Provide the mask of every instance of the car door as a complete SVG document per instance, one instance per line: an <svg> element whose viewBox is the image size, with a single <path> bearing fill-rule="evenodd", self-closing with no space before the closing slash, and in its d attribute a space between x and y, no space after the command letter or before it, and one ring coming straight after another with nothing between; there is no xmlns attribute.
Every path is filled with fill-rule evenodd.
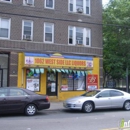
<svg viewBox="0 0 130 130"><path fill-rule="evenodd" d="M111 102L110 91L108 90L103 90L105 91L101 91L95 98L95 102L94 100L95 104L95 108L97 109L98 108L103 108L101 109L106 108L110 108L111 106Z"/></svg>
<svg viewBox="0 0 130 130"><path fill-rule="evenodd" d="M6 88L0 88L0 114L2 112L6 112L8 107L7 100L8 93L8 89Z"/></svg>
<svg viewBox="0 0 130 130"><path fill-rule="evenodd" d="M111 90L110 93L112 105L113 108L119 108L123 107L124 102L125 98L124 100L124 94L121 92L117 90Z"/></svg>
<svg viewBox="0 0 130 130"><path fill-rule="evenodd" d="M8 96L7 102L9 106L8 111L13 111L18 112L16 111L20 112L21 111L22 112L23 111L25 106L30 100L30 96L25 92L21 89L15 88L17 89L13 88L10 88L9 93L9 98Z"/></svg>

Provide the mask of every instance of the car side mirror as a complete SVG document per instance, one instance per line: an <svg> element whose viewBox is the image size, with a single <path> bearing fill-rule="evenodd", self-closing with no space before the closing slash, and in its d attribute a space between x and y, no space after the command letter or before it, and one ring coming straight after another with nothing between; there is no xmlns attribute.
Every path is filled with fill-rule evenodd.
<svg viewBox="0 0 130 130"><path fill-rule="evenodd" d="M103 96L99 95L98 94L97 98L101 98Z"/></svg>

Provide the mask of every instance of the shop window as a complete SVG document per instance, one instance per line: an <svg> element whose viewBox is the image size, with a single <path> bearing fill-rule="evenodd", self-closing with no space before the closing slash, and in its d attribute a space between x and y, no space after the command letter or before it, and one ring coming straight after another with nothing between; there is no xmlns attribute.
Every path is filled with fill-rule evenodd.
<svg viewBox="0 0 130 130"><path fill-rule="evenodd" d="M81 73L79 76L76 74L74 76L74 90L85 90L85 75L84 77Z"/></svg>
<svg viewBox="0 0 130 130"><path fill-rule="evenodd" d="M7 87L8 85L8 59L9 61L8 57L9 58L8 55L9 54L0 54L0 87Z"/></svg>
<svg viewBox="0 0 130 130"><path fill-rule="evenodd" d="M61 91L72 91L85 90L85 76L84 76L80 73L81 74L73 73L69 73L71 74L65 73L62 72L61 75Z"/></svg>
<svg viewBox="0 0 130 130"><path fill-rule="evenodd" d="M40 91L40 73L37 73L36 70L32 69L26 69L26 89L37 92Z"/></svg>

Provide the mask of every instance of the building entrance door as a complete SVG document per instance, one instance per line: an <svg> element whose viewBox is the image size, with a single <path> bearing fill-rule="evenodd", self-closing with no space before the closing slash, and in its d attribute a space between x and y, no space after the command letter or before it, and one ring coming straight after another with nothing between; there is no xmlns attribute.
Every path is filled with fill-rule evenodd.
<svg viewBox="0 0 130 130"><path fill-rule="evenodd" d="M4 86L3 85L3 71L4 70L0 69L0 87Z"/></svg>
<svg viewBox="0 0 130 130"><path fill-rule="evenodd" d="M46 88L47 92L47 95L50 96L57 96L57 73L51 72L47 72L47 90Z"/></svg>

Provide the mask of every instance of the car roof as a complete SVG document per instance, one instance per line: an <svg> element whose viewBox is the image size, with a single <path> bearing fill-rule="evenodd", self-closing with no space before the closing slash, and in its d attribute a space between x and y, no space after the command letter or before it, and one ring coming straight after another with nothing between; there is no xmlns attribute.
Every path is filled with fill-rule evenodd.
<svg viewBox="0 0 130 130"><path fill-rule="evenodd" d="M100 89L94 89L98 91L110 90L114 90L124 92L126 92L118 89L110 88L102 88ZM93 90L92 89L92 91L93 91Z"/></svg>
<svg viewBox="0 0 130 130"><path fill-rule="evenodd" d="M16 87L10 86L12 87L0 87L1 88L7 88L8 89L12 88L21 89L25 89L23 88Z"/></svg>

